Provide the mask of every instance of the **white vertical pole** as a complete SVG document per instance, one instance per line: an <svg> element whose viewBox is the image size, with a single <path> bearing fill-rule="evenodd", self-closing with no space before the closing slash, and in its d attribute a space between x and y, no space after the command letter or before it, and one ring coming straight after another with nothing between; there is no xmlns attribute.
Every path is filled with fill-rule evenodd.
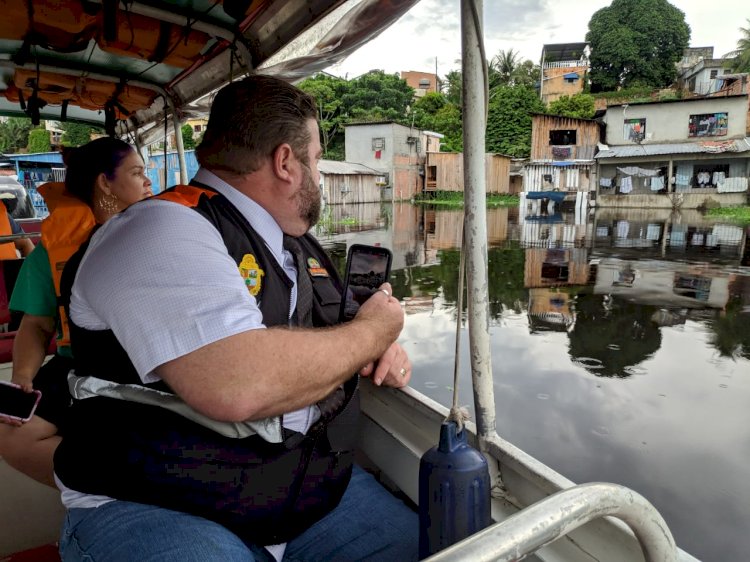
<svg viewBox="0 0 750 562"><path fill-rule="evenodd" d="M477 426L480 442L496 432L496 427L489 331L488 258L487 245L485 147L487 90L483 44L483 0L461 0L462 39L463 115L465 210L466 262L468 286L468 310L469 340Z"/></svg>

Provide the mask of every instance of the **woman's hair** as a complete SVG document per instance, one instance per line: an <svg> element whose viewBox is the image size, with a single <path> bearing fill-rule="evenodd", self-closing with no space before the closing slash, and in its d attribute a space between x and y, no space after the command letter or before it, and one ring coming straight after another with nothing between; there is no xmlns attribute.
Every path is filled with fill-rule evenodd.
<svg viewBox="0 0 750 562"><path fill-rule="evenodd" d="M125 158L133 152L133 147L124 141L109 137L103 137L92 141L80 147L73 149L66 157L67 168L65 182L66 190L91 206L97 178L103 173L109 180L114 179L115 171Z"/></svg>
<svg viewBox="0 0 750 562"><path fill-rule="evenodd" d="M207 126L201 143L194 152L199 163L209 169L225 170L242 176L260 168L264 159L272 154L280 144L289 143L296 157L308 165L307 149L311 139L306 120L317 118L317 110L314 98L296 87L279 79L261 75L254 75L228 85L218 92L213 101Z"/></svg>

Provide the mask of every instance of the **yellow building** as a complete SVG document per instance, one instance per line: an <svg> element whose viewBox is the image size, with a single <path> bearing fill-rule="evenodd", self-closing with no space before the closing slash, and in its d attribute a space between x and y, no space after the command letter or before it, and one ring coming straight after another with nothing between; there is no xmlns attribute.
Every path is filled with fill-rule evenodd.
<svg viewBox="0 0 750 562"><path fill-rule="evenodd" d="M544 44L541 61L542 77L540 88L540 96L545 105L560 98L564 95L571 96L583 91L589 68L589 43Z"/></svg>

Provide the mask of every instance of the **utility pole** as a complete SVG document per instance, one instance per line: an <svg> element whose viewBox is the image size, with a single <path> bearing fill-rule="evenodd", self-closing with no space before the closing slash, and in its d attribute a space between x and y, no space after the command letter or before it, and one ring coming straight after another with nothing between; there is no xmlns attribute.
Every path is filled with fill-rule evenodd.
<svg viewBox="0 0 750 562"><path fill-rule="evenodd" d="M435 57L435 68L436 88L436 93L440 93L441 89L440 88L440 82L438 74L438 59L439 58Z"/></svg>

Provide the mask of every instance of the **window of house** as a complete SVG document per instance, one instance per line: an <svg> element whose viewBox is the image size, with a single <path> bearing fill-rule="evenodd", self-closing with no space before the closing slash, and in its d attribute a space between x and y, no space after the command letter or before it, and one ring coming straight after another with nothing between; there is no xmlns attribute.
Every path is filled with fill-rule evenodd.
<svg viewBox="0 0 750 562"><path fill-rule="evenodd" d="M689 90L693 92L694 92L696 88L696 78L691 78L689 82Z"/></svg>
<svg viewBox="0 0 750 562"><path fill-rule="evenodd" d="M702 164L700 165L695 165L693 169L693 176L691 180L691 187L696 188L715 188L727 178L729 174L729 164Z"/></svg>
<svg viewBox="0 0 750 562"><path fill-rule="evenodd" d="M715 69L710 71L710 79L714 79L716 78L718 74L718 70Z"/></svg>
<svg viewBox="0 0 750 562"><path fill-rule="evenodd" d="M688 137L726 136L728 131L728 113L714 113L710 114L704 114L690 115L689 120L689 128Z"/></svg>
<svg viewBox="0 0 750 562"><path fill-rule="evenodd" d="M576 145L576 138L577 130L551 130L549 136L549 144L553 146L558 145Z"/></svg>
<svg viewBox="0 0 750 562"><path fill-rule="evenodd" d="M635 119L626 119L624 122L624 139L633 142L640 142L645 139L646 129L646 118L637 118Z"/></svg>
<svg viewBox="0 0 750 562"><path fill-rule="evenodd" d="M372 150L383 150L385 147L385 138L380 137L382 138L372 138Z"/></svg>
<svg viewBox="0 0 750 562"><path fill-rule="evenodd" d="M202 125L198 124L194 126L194 132L199 133L202 131Z"/></svg>

